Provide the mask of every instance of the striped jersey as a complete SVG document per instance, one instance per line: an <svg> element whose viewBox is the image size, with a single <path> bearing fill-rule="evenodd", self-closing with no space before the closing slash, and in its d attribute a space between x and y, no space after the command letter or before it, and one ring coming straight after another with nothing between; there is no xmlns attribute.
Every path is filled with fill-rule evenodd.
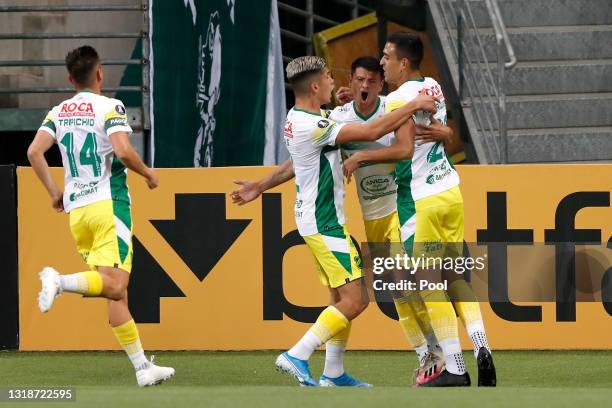
<svg viewBox="0 0 612 408"><path fill-rule="evenodd" d="M442 141L416 144L412 160L406 160L398 162L396 168L396 179L398 186L398 201L414 201L449 190L459 184L459 177L447 156ZM433 79L429 77L416 80L410 80L402 84L399 88L388 95L386 102L386 113L394 110L415 98L418 94L423 93L434 96L439 99L437 106L437 111L434 116L441 124L446 125L446 111L444 97L440 85ZM431 125L430 112L417 111L413 116L415 124Z"/></svg>
<svg viewBox="0 0 612 408"><path fill-rule="evenodd" d="M357 191L364 220L373 220L383 218L394 212L397 208L396 201L397 185L395 181L395 163L374 163L372 164L363 164L354 173ZM383 115L385 111L385 96L379 97L374 111L367 117L358 112L355 102L350 102L342 106L337 107L329 113L328 117L336 122L345 123L360 123L369 122ZM351 142L341 145L342 151L349 157L360 150L380 149L391 145L394 139L392 132L373 142Z"/></svg>
<svg viewBox="0 0 612 408"><path fill-rule="evenodd" d="M131 133L125 108L121 101L86 91L82 91L50 110L39 129L50 134L59 146L64 169L64 189L63 204L66 212L96 202L110 199L131 202L126 181L127 168L115 157L109 137L112 133L120 131Z"/></svg>
<svg viewBox="0 0 612 408"><path fill-rule="evenodd" d="M345 224L344 203L344 183L340 150L336 144L336 138L343 125L324 117L324 112L308 112L294 107L288 112L284 129L284 139L292 160L297 191L295 206L295 218L299 233L303 236L310 236L318 233L329 235L340 232Z"/></svg>

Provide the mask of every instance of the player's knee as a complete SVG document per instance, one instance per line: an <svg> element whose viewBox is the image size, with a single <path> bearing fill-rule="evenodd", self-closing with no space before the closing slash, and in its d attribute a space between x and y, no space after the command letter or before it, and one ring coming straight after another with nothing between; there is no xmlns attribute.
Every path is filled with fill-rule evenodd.
<svg viewBox="0 0 612 408"><path fill-rule="evenodd" d="M127 284L120 279L109 279L105 287L106 297L113 300L121 300L126 296L127 292Z"/></svg>

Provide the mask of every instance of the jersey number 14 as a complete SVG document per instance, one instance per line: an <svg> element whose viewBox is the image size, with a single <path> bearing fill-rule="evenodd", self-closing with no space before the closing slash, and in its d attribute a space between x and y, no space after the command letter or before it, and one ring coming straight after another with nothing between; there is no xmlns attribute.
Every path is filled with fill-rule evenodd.
<svg viewBox="0 0 612 408"><path fill-rule="evenodd" d="M91 166L93 175L98 178L101 174L101 159L97 152L97 145L95 133L88 133L79 155L79 161L81 166ZM60 142L66 149L71 175L73 177L78 177L79 175L78 168L74 152L74 134L71 132L67 132L62 138Z"/></svg>

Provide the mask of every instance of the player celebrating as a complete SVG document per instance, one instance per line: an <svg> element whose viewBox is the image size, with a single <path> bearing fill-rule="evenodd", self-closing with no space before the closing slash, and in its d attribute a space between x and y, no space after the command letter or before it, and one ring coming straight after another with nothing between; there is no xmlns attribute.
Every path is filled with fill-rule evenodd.
<svg viewBox="0 0 612 408"><path fill-rule="evenodd" d="M100 95L103 75L100 59L95 49L89 46L82 46L68 53L66 63L70 81L75 87L77 94L52 109L46 117L28 150L28 158L36 174L50 194L53 208L59 212L64 211L70 214L70 227L78 250L91 270L62 276L51 267L45 267L39 275L42 285L38 298L39 309L44 313L50 310L56 297L65 292L78 293L88 297L103 297L108 299L109 322L113 332L134 366L138 385L142 387L157 384L173 376L175 372L173 368L157 366L146 359L135 323L128 308L127 289L132 263L132 224L130 204L131 200L126 182L127 167L144 177L150 189L158 187L158 178L154 171L146 166L130 144L129 137L131 131L123 102ZM55 142L60 148L64 170L64 193L53 181L44 154Z"/></svg>
<svg viewBox="0 0 612 408"><path fill-rule="evenodd" d="M378 250L379 244L384 243L385 253L381 256L389 256L389 243L401 243L399 222L397 211L397 185L395 181L395 163L368 163L355 170L356 188L363 216L367 241L371 244L371 250ZM384 72L376 57L360 57L351 64L350 88L348 93L341 87L338 92L339 99L348 100L345 104L329 112L328 117L340 123L361 123L370 121L385 114L386 97L380 95L384 82ZM427 370L426 363L433 359L439 348L422 300L415 294L406 294L392 293L400 325L410 345L415 349L420 366ZM341 146L344 153L349 157L359 151L379 149L393 144L394 137L391 132L374 142L356 142L346 143ZM450 139L452 131L449 127L438 125L424 130L442 141ZM439 368L442 365L438 356Z"/></svg>
<svg viewBox="0 0 612 408"><path fill-rule="evenodd" d="M396 167L398 187L398 210L401 226L401 238L408 253L418 256L422 253L430 257L440 256L438 244L447 243L463 243L463 202L459 188L459 177L448 159L443 146L438 142L427 141L416 146L412 159L398 162ZM439 101L435 119L445 125L446 113L441 87L431 78L424 78L418 69L423 56L423 44L417 35L406 33L394 33L389 36L381 62L384 68L386 81L400 85L398 89L388 95L386 109L389 113L421 93L435 95ZM442 290L425 290L421 294L429 313L432 327L443 350L446 365L444 370L429 377L425 371L417 378L417 384L423 386L470 386L469 376L466 371L458 335L457 322L455 311ZM455 302L455 308L463 321L474 344L474 351L479 366L479 385L492 386L496 385L495 370L487 341L479 306L464 279L454 279L450 285L448 293ZM393 146L373 151L360 151L343 163L347 177L364 162L387 162L397 155L396 150L402 146ZM396 132L397 140L414 138L414 131L403 124ZM417 124L429 125L431 121L427 112L420 112L413 117Z"/></svg>
<svg viewBox="0 0 612 408"><path fill-rule="evenodd" d="M361 293L361 269L351 264L359 258L344 225L343 199L344 195L343 177L340 173L340 157L338 144L358 140L374 140L398 126L397 116L390 116L361 125L341 125L322 116L319 107L330 101L333 82L322 59L315 57L300 57L287 66L287 75L296 93L296 106L289 112L285 129L285 137L293 162L293 171L290 161L285 162L280 169L261 183L238 181L244 188L231 194L235 203L243 204L256 198L262 191L290 179L295 172L298 195L296 202L296 221L301 234L314 255L319 268L322 282L331 288L332 305L322 313L315 325L297 345L277 358L277 364L281 369L294 375L303 385L315 385L308 368L307 360L315 349L327 341L326 369L318 384L325 386L368 386L345 373L342 366L342 356L348 337L351 320L361 312L367 304ZM433 106L433 98L415 101L414 108L423 103ZM351 303L358 305L352 309L346 306ZM341 326L332 320L344 322Z"/></svg>

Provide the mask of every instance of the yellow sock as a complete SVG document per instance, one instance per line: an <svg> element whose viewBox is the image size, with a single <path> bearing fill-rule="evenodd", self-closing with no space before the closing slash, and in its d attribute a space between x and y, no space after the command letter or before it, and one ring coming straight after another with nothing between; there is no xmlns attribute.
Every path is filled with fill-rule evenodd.
<svg viewBox="0 0 612 408"><path fill-rule="evenodd" d="M406 298L394 299L395 306L399 317L399 322L406 337L411 346L416 349L417 348L426 345L426 340L419 324L416 314L411 306L410 301Z"/></svg>
<svg viewBox="0 0 612 408"><path fill-rule="evenodd" d="M322 343L324 343L328 340L348 327L350 322L348 320L340 311L333 306L328 306L319 316L316 322L309 330L317 336Z"/></svg>
<svg viewBox="0 0 612 408"><path fill-rule="evenodd" d="M352 325L350 321L349 320L348 324L345 329L342 330L335 335L326 342L326 345L332 345L346 348Z"/></svg>
<svg viewBox="0 0 612 408"><path fill-rule="evenodd" d="M98 296L102 293L103 283L101 275L96 271L86 271L88 272L83 272L66 275L60 275L60 286L62 291L82 294L86 296L94 297Z"/></svg>
<svg viewBox="0 0 612 408"><path fill-rule="evenodd" d="M119 343L125 351L136 370L146 368L148 362L147 361L140 341L137 327L133 319L132 319L116 327L111 327Z"/></svg>
<svg viewBox="0 0 612 408"><path fill-rule="evenodd" d="M476 298L472 289L465 280L461 279L450 283L448 291L449 295L453 300L453 304L466 329L467 332L473 344L474 354L476 357L480 349L484 347L490 351L480 308Z"/></svg>
<svg viewBox="0 0 612 408"><path fill-rule="evenodd" d="M300 340L296 345L291 348L288 352L293 357L303 360L308 360L316 348L317 348L347 328L351 322L337 309L333 306L328 306L319 316L315 323Z"/></svg>
<svg viewBox="0 0 612 408"><path fill-rule="evenodd" d="M422 298L427 308L432 328L439 342L450 338L458 337L457 320L454 308L448 299L444 291L436 290L426 290L422 292Z"/></svg>
<svg viewBox="0 0 612 408"><path fill-rule="evenodd" d="M454 308L448 299L444 291L436 290L426 290L421 292L421 296L426 306L430 319L432 328L444 353L446 368L451 374L463 374L466 370L458 334L457 320Z"/></svg>
<svg viewBox="0 0 612 408"><path fill-rule="evenodd" d="M453 282L449 285L448 293L453 302L456 310L464 325L467 326L482 319L482 317L479 305L472 289L466 281L462 279L460 279Z"/></svg>

